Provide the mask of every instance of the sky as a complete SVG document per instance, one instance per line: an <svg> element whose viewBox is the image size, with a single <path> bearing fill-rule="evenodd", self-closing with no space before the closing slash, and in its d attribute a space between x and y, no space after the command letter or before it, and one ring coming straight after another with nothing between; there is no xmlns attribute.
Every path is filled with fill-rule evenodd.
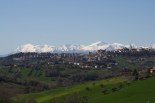
<svg viewBox="0 0 155 103"><path fill-rule="evenodd" d="M29 43L42 45L46 44L51 45L74 44L83 44L87 45L98 41L102 41L108 43L121 43L126 44L147 45L155 44L155 0L0 0L0 54L5 54L15 50L18 46Z"/></svg>

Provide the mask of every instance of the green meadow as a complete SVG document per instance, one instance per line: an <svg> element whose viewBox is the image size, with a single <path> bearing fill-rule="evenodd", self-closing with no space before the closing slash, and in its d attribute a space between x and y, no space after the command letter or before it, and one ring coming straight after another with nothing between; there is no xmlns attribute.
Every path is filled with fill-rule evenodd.
<svg viewBox="0 0 155 103"><path fill-rule="evenodd" d="M125 78L122 77L120 78L121 77L117 78L102 80L96 81L83 83L81 84L75 85L68 87L63 87L56 89L43 92L38 93L34 93L22 95L17 96L12 98L13 101L21 103L25 102L31 98L35 99L37 102L38 103L47 103L51 100L56 97L59 97L74 93L80 93L82 95L88 95L88 97L94 95L102 95L104 96L99 89L101 88L100 85L102 84L106 86L106 88L109 88L114 85L122 82L125 81ZM91 89L91 91L87 91L86 88L86 87L90 87Z"/></svg>
<svg viewBox="0 0 155 103"><path fill-rule="evenodd" d="M101 96L103 95L95 97L91 99L90 100L91 103L155 103L155 87L154 89L155 83L155 78L153 77L154 78L150 78L145 80L141 80L133 82L130 86L126 86L123 88L113 93L107 94L109 95Z"/></svg>
<svg viewBox="0 0 155 103"><path fill-rule="evenodd" d="M86 96L88 99L88 103L155 103L155 87L154 89L155 83L155 79L154 77L142 80L134 81L128 84L124 82L126 79L122 77L118 77L118 78L109 79L96 81L90 82L85 83L68 87L64 87L56 89L38 93L33 93L29 94L21 95L11 98L15 103L25 103L31 98L32 98L38 103L49 103L55 98L60 98L66 95L69 95L75 93L79 93L81 97L82 96ZM123 87L116 90L117 91L112 91L112 88L115 87L121 83L123 86ZM101 83L102 84L103 84L107 91L106 94L102 93ZM86 87L92 88L90 90L86 90Z"/></svg>

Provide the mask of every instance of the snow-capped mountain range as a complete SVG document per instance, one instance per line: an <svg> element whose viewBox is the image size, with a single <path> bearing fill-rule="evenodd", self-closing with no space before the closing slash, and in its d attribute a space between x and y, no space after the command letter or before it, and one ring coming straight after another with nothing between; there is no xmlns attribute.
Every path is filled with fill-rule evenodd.
<svg viewBox="0 0 155 103"><path fill-rule="evenodd" d="M66 45L56 46L44 45L40 45L26 44L18 47L15 51L16 52L40 52L38 53L45 52L60 53L79 53L88 52L92 51L90 52L96 51L101 49L104 50L111 51L115 51L119 49L128 48L151 48L155 49L155 44L150 47L143 47L137 46L133 44L128 45L124 45L119 43L115 43L111 44L105 43L101 41L98 41L98 42L88 45Z"/></svg>

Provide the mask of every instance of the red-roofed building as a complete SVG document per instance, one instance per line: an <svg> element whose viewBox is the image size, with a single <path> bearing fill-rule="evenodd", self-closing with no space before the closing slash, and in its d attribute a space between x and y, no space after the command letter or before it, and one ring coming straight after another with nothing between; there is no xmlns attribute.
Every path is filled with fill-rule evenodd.
<svg viewBox="0 0 155 103"><path fill-rule="evenodd" d="M155 74L155 70L154 66L151 70L150 68L150 72L153 77Z"/></svg>

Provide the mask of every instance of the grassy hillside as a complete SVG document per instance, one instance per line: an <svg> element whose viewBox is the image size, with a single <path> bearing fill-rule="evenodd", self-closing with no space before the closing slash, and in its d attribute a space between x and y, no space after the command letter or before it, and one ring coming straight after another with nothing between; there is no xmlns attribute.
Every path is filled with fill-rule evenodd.
<svg viewBox="0 0 155 103"><path fill-rule="evenodd" d="M40 85L44 87L43 83L44 84L45 84L51 88L50 88L44 90L48 90L47 91L37 93L33 93L21 95L12 98L12 100L16 103L27 103L28 100L33 99L38 103L49 103L55 98L63 98L64 96L76 93L80 94L81 97L87 97L89 103L125 103L123 102L128 103L132 100L132 103L146 103L147 101L154 102L155 102L154 99L153 95L155 95L153 85L155 84L154 82L154 78L149 79L140 81L133 82L131 86L127 86L126 84L122 84L125 86L122 89L118 88L118 86L121 82L125 81L125 78L119 78L95 81L93 82L86 82L88 78L93 78L97 76L102 79L105 75L110 74L115 74L114 70L119 71L117 69L113 69L108 71L108 69L97 69L99 70L94 69L86 70L75 68L69 67L65 67L65 65L60 65L56 68L49 69L43 66L38 69L29 68L25 68L15 67L11 69L12 68L5 68L1 67L0 69L0 73L2 77L9 77L9 79L16 78L14 79L16 82L23 83L21 88L17 88L17 91L21 91L16 93L17 94L22 94L26 92L24 90L28 91L26 87L25 89L24 87L26 83L28 88L30 84L32 84L38 81L39 85L37 89L36 91L32 89L36 88L36 85L30 85L30 90L28 89L31 92L39 92L37 90L38 90L40 90ZM154 61L155 59L154 57L144 58L141 60L134 57L117 57L113 58L118 62L117 68L123 68L127 67L131 69L133 69L149 65L154 65L152 64L154 63L149 61ZM52 73L58 72L60 75L52 77L50 76L46 76L46 74L51 72ZM87 83L79 84L83 79L83 77L88 77L84 81ZM112 87L117 87L118 91L112 92ZM75 85L68 87L69 86L75 79L75 83L73 82L73 84L77 84L79 85ZM99 85L103 84L105 88L103 88ZM2 90L6 90L3 85ZM58 88L56 89L50 90L49 89L54 88ZM106 93L103 93L103 90L106 90ZM86 90L86 88L90 88L90 90ZM62 86L67 86L65 87L60 87ZM60 81L63 80L63 82Z"/></svg>
<svg viewBox="0 0 155 103"><path fill-rule="evenodd" d="M66 87L53 90L43 92L39 93L34 93L30 94L22 95L12 98L14 101L21 102L23 103L32 98L36 100L39 103L46 103L50 101L52 101L50 100L56 97L59 97L70 94L77 92L82 94L80 95L84 95L86 91L86 95L90 95L89 96L96 94L97 97L98 93L101 94L100 91L97 91L100 87L101 84L109 86L107 87L110 88L111 86L116 84L119 83L123 82L126 79L122 78L112 78L114 79L98 80L100 81L90 82L84 83L79 85L75 85L70 87ZM89 93L86 89L86 87L90 87L92 89Z"/></svg>
<svg viewBox="0 0 155 103"><path fill-rule="evenodd" d="M123 78L119 78L103 80L93 82L89 82L82 84L69 87L65 88L61 88L44 92L39 93L35 93L24 95L22 95L12 98L14 101L22 102L23 103L30 99L31 98L35 99L37 102L38 103L48 103L52 101L52 99L57 97L59 99L60 97L60 99L66 95L68 95L74 93L78 93L82 96L86 96L88 98L88 102L91 103L147 103L149 100L149 103L155 103L155 87L154 89L155 82L155 78L153 77L148 79L136 81L131 83L130 85L124 84L123 85L122 89L118 89L114 92L112 92L112 88L117 86L126 79ZM106 88L107 91L105 95L102 91L101 84L105 85L104 86L104 90ZM90 88L90 90L86 90L86 86Z"/></svg>
<svg viewBox="0 0 155 103"><path fill-rule="evenodd" d="M130 86L126 87L125 88L118 91L114 93L113 93L103 96L94 97L91 101L91 103L155 103L155 87L154 89L155 83L155 78L150 78L150 79L138 81L134 83Z"/></svg>

